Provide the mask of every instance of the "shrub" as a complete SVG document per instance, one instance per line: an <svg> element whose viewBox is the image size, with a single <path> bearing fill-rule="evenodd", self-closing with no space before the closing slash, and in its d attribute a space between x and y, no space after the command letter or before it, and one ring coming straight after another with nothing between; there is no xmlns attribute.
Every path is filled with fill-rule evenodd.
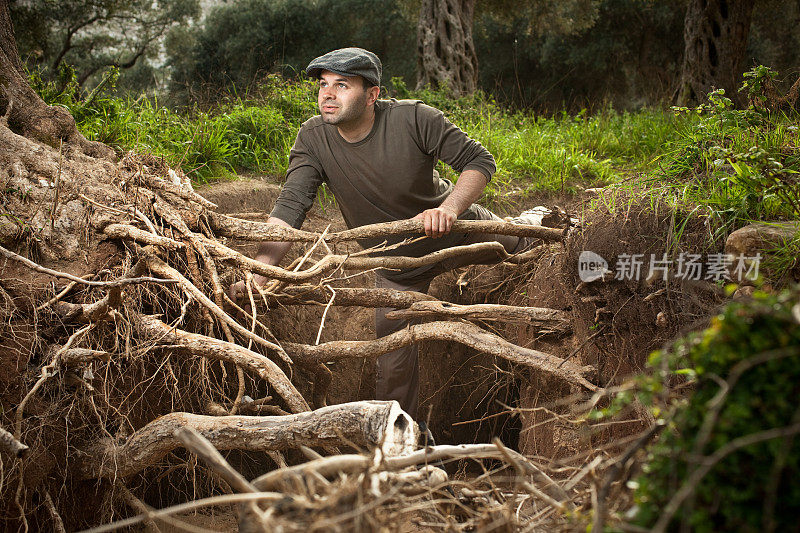
<svg viewBox="0 0 800 533"><path fill-rule="evenodd" d="M687 399L674 400L672 407L676 413L668 429L659 442L651 447L635 492L637 507L635 523L652 528L680 487L691 488L690 494L676 512L672 524L685 523L694 531L774 531L795 530L800 509L800 485L796 481L800 475L800 377L800 290L796 288L774 295L757 292L752 303L730 303L705 332L677 341L670 350L654 353L650 365L659 372L663 369L696 376L694 391ZM775 436L768 432L777 428L790 428L783 435ZM702 476L704 464L711 468Z"/></svg>

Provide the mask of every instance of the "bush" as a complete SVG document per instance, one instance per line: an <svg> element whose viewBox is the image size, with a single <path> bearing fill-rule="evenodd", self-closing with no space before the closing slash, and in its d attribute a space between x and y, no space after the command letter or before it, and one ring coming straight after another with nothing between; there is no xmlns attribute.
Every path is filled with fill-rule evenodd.
<svg viewBox="0 0 800 533"><path fill-rule="evenodd" d="M689 399L674 400L675 416L666 433L650 450L635 492L637 507L635 522L646 527L653 526L681 486L692 487L690 495L676 513L672 525L684 522L693 531L773 531L796 530L800 503L800 485L796 481L800 475L800 384L800 288L773 295L757 292L752 303L730 303L705 332L676 342L670 350L655 353L650 364L658 372L669 367L672 373L696 375L696 385ZM793 428L793 433L776 437L765 432L777 428ZM707 474L701 477L703 464L712 466Z"/></svg>

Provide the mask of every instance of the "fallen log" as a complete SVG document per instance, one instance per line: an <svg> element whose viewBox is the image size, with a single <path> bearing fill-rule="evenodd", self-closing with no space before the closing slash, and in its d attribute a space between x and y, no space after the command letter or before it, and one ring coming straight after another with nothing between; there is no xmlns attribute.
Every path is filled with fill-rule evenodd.
<svg viewBox="0 0 800 533"><path fill-rule="evenodd" d="M166 349L177 354L186 354L224 361L237 365L267 381L273 390L279 394L294 413L309 411L309 406L279 367L270 359L239 345L203 335L188 332L170 326L153 316L137 315L133 320L137 333L142 340L160 344L167 344Z"/></svg>
<svg viewBox="0 0 800 533"><path fill-rule="evenodd" d="M578 384L591 391L595 391L599 388L585 378L597 372L593 366L580 366L570 361L536 350L515 345L496 335L488 332L473 324L465 323L438 321L415 325L372 341L333 341L314 346L284 342L284 347L297 362L322 362L350 358L363 358L381 355L408 345L422 341L439 340L457 342L483 352L503 358L515 363L527 366L558 377L570 383Z"/></svg>
<svg viewBox="0 0 800 533"><path fill-rule="evenodd" d="M495 304L460 305L441 301L417 301L406 309L391 311L385 315L390 319L406 319L438 317L490 320L508 322L527 322L553 331L568 332L572 330L570 321L566 312L554 309L533 307L523 307ZM337 299L340 293L337 288Z"/></svg>
<svg viewBox="0 0 800 533"><path fill-rule="evenodd" d="M362 401L326 407L313 411L285 416L269 417L243 416L209 416L180 412L170 413L151 422L131 435L124 444L118 445L110 439L104 439L72 455L72 469L79 479L128 477L153 464L182 444L174 434L179 428L190 427L204 437L218 450L236 449L250 451L285 450L302 446L317 447L351 445L366 448L379 447L386 457L408 452L416 446L418 438L416 425L395 401Z"/></svg>
<svg viewBox="0 0 800 533"><path fill-rule="evenodd" d="M215 213L209 211L208 216L210 225L217 235L241 240L261 242L266 241L309 242L316 241L321 236L316 233L280 226L264 222L240 219ZM496 234L535 238L555 242L563 240L565 230L530 225L516 224L503 221L485 220L474 221L458 220L453 224L452 233L471 233ZM334 243L364 239L371 239L390 236L424 234L424 226L422 221L410 219L369 225L329 234L323 238L327 243Z"/></svg>

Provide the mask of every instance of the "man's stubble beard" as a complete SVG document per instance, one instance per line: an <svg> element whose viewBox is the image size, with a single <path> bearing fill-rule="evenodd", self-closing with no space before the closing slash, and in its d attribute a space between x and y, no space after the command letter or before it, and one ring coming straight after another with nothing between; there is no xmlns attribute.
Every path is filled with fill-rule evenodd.
<svg viewBox="0 0 800 533"><path fill-rule="evenodd" d="M324 115L320 108L320 112L323 120L326 124L339 125L358 120L366 111L365 105L368 93L364 92L363 96L357 100L350 103L349 107L340 107L340 112L337 116Z"/></svg>

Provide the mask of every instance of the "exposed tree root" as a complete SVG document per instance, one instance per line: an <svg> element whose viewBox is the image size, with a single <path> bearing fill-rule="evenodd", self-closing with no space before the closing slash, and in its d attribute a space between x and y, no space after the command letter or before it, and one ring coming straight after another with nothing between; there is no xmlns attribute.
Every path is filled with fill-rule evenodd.
<svg viewBox="0 0 800 533"><path fill-rule="evenodd" d="M190 427L208 440L212 445L221 450L235 449L257 451L290 449L300 445L313 446L353 445L367 448L379 446L387 453L395 454L413 447L417 439L415 426L409 417L392 402L364 401L325 407L314 411L279 417L209 416L177 412L163 416L137 431L121 446L111 441L103 440L75 454L72 463L72 469L80 479L127 477L153 464L182 444L175 434L179 428Z"/></svg>
<svg viewBox="0 0 800 533"><path fill-rule="evenodd" d="M595 373L594 367L588 366L581 367L569 361L535 350L515 345L472 324L449 322L432 322L410 326L406 329L372 341L333 341L315 346L287 343L283 345L296 361L326 361L349 358L361 358L380 355L420 341L440 340L457 342L473 348L558 377L569 383L577 384L593 392L599 388L585 378Z"/></svg>
<svg viewBox="0 0 800 533"><path fill-rule="evenodd" d="M209 219L212 229L220 236L259 242L266 241L313 242L319 238L319 234L256 221L245 220L209 212ZM558 242L564 239L565 230L495 221L467 221L459 220L454 223L452 231L456 233L476 233L509 235L521 237L530 237L552 242ZM423 222L416 220L403 220L394 222L369 225L326 235L323 240L332 243L410 234L424 234Z"/></svg>
<svg viewBox="0 0 800 533"><path fill-rule="evenodd" d="M163 346L163 350L180 354L189 354L210 359L230 362L247 370L265 380L286 403L293 412L297 413L309 410L309 406L279 367L268 358L239 345L199 334L192 333L169 326L155 317L140 315L134 318L134 324L142 339Z"/></svg>
<svg viewBox="0 0 800 533"><path fill-rule="evenodd" d="M554 332L568 333L572 329L567 313L555 309L531 307L523 307L493 304L458 305L439 301L420 301L414 303L408 308L387 313L387 318L394 319L433 318L461 318L471 320L489 320L511 322L526 322Z"/></svg>
<svg viewBox="0 0 800 533"><path fill-rule="evenodd" d="M0 427L0 450L13 457L18 458L24 457L29 452L29 447L19 441L10 433L2 427Z"/></svg>

